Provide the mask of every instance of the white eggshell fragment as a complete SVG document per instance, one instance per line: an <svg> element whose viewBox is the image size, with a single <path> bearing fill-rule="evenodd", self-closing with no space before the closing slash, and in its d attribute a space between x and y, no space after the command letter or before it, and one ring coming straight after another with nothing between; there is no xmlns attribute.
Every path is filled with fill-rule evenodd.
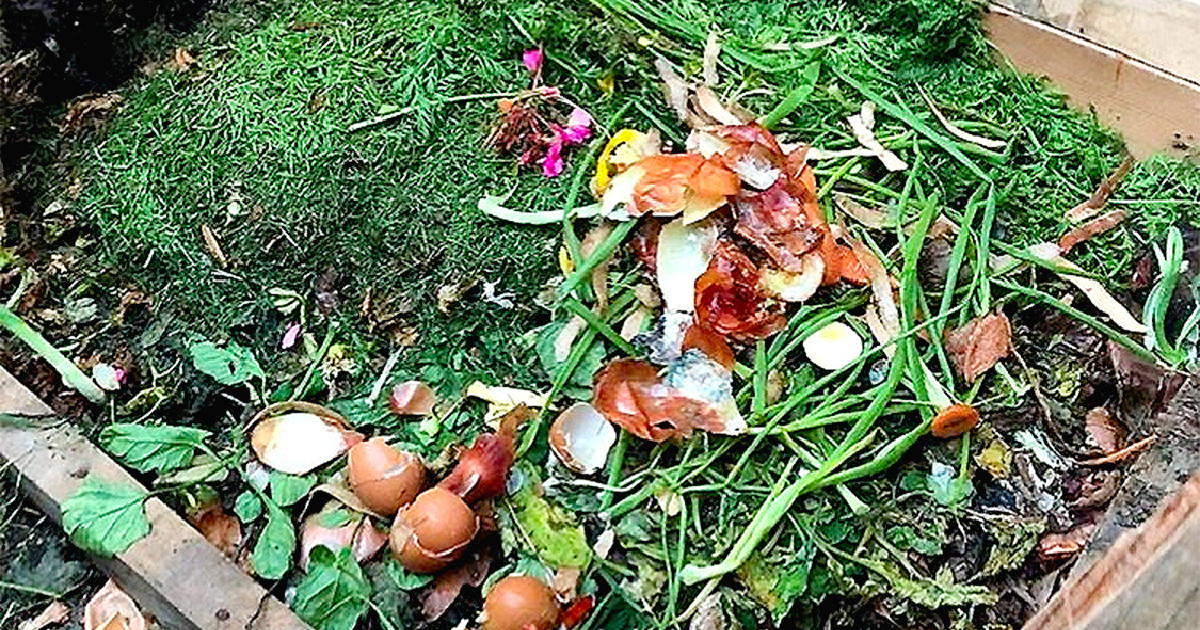
<svg viewBox="0 0 1200 630"><path fill-rule="evenodd" d="M853 363L863 352L863 341L850 326L842 322L832 322L805 339L802 343L803 350L808 358L819 367L831 371L843 368Z"/></svg>
<svg viewBox="0 0 1200 630"><path fill-rule="evenodd" d="M617 438L617 433L612 424L589 403L581 402L573 405L559 415L549 430L549 438L550 446L558 457L566 466L579 473L587 475L597 473L605 464L609 453Z"/></svg>
<svg viewBox="0 0 1200 630"><path fill-rule="evenodd" d="M337 420L306 412L296 412L265 418L256 424L251 435L251 444L260 461L271 468L288 474L303 475L337 457L362 440L362 435L348 430Z"/></svg>

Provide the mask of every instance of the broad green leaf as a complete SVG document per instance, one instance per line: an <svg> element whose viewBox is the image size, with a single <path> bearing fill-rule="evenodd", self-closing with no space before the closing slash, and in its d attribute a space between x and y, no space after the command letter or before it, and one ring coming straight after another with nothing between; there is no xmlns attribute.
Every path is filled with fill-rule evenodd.
<svg viewBox="0 0 1200 630"><path fill-rule="evenodd" d="M263 510L262 502L254 492L248 490L243 492L235 499L234 512L242 523L248 523L253 521L261 515Z"/></svg>
<svg viewBox="0 0 1200 630"><path fill-rule="evenodd" d="M316 482L314 478L309 476L296 476L271 470L269 483L271 497L278 506L285 507L292 505L301 499L312 489Z"/></svg>
<svg viewBox="0 0 1200 630"><path fill-rule="evenodd" d="M126 465L139 471L164 473L183 468L191 464L197 450L211 433L200 429L169 426L147 426L130 423L116 423L105 428L100 435L100 441L103 447L112 453Z"/></svg>
<svg viewBox="0 0 1200 630"><path fill-rule="evenodd" d="M405 591L410 591L423 587L432 581L434 576L429 574L419 574L410 572L390 555L383 562L384 571L398 589Z"/></svg>
<svg viewBox="0 0 1200 630"><path fill-rule="evenodd" d="M160 484L179 484L218 483L223 481L229 476L229 468L224 462L206 453L203 453L195 457L190 466L160 477L155 483Z"/></svg>
<svg viewBox="0 0 1200 630"><path fill-rule="evenodd" d="M265 374L250 350L242 347L231 341L226 348L221 348L211 342L202 342L191 345L189 349L195 368L225 385L236 385L255 377L265 378Z"/></svg>
<svg viewBox="0 0 1200 630"><path fill-rule="evenodd" d="M341 549L335 552L323 546L317 546L311 551L306 575L297 585L292 601L292 607L298 616L317 630L353 630L359 619L367 610L371 590L361 569L355 559L351 549Z"/></svg>
<svg viewBox="0 0 1200 630"><path fill-rule="evenodd" d="M279 579L286 573L290 566L296 543L295 531L287 514L272 502L266 502L266 511L268 520L257 541L252 556L252 563L256 574L266 579Z"/></svg>
<svg viewBox="0 0 1200 630"><path fill-rule="evenodd" d="M103 556L111 556L125 551L128 547L148 534L151 527L144 513L144 501L149 497L145 491L130 485L105 481L90 475L75 492L62 503L63 526L73 542L82 549Z"/></svg>

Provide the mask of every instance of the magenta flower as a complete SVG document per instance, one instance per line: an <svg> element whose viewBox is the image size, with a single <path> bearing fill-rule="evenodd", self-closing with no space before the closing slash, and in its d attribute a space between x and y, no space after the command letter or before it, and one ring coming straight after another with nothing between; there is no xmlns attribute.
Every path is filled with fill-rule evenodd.
<svg viewBox="0 0 1200 630"><path fill-rule="evenodd" d="M562 130L561 137L564 143L568 145L577 144L582 142L590 137L591 133L590 127L592 123L592 118L586 111L580 108L575 108L572 112L569 118L567 127Z"/></svg>
<svg viewBox="0 0 1200 630"><path fill-rule="evenodd" d="M294 323L287 328L281 342L281 348L285 350L289 349L294 346L302 330L300 323Z"/></svg>
<svg viewBox="0 0 1200 630"><path fill-rule="evenodd" d="M543 174L547 177L555 177L562 173L564 166L564 162L562 156L563 143L559 135L550 144L542 161L542 166Z"/></svg>
<svg viewBox="0 0 1200 630"><path fill-rule="evenodd" d="M537 48L527 50L523 53L522 58L524 65L531 74L537 74L540 70L543 62L544 56L542 49Z"/></svg>
<svg viewBox="0 0 1200 630"><path fill-rule="evenodd" d="M123 384L125 381L128 373L125 369L119 366L115 365L113 367L113 374L115 381L119 384Z"/></svg>

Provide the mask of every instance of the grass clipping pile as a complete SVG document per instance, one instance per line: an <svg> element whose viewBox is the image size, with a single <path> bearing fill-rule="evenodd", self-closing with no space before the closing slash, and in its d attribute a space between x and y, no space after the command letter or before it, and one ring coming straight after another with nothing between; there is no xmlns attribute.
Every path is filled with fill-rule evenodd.
<svg viewBox="0 0 1200 630"><path fill-rule="evenodd" d="M1169 339L1164 314L1182 265L1182 240L1174 230L1160 259L1163 271L1141 320L1064 256L1069 248L1118 222L1106 214L1060 241L1019 248L993 236L997 187L959 148L979 137L951 139L895 106L884 108L980 177L977 191L962 210L946 208L917 181L925 162L919 142L897 155L874 136L877 103L869 100L846 122L857 145L830 149L782 141L769 131L815 90L820 63L805 68L805 82L768 115L757 119L702 85L687 85L664 60L658 63L670 104L691 131L682 147L665 146L657 132L623 129L592 144L595 169L575 168L573 199L590 171L595 203L561 212L520 212L487 195L479 209L510 222L563 222L562 273L553 283L556 319L527 339L553 380L546 393L476 384L451 401L418 380L393 385L383 422L376 402L389 381L390 361L369 397L321 405L292 400L270 403L239 433L218 444L202 429L117 422L103 430L100 442L127 465L154 479L155 492L181 496L193 523L243 569L280 588L299 615L319 629L479 626L486 630L616 627L754 628L811 623L837 613L842 598L882 601L887 615L941 614L937 624L971 624L976 606L996 604L998 582L1033 559L1053 564L1078 552L1089 531L1049 489L1072 468L1037 431L1011 436L1034 456L1020 458L987 419L991 409L1015 406L1032 388L1005 367L1014 351L1006 305L1035 301L1095 330L1132 361L1181 365L1192 355L1185 338ZM89 478L62 509L74 542L97 554L119 553L150 530L142 509L147 493ZM299 388L267 394L267 377L250 350L199 342L190 349L195 367L227 386L247 386L256 401L299 396L331 351L329 337ZM485 400L487 429L468 446L431 453L417 438L469 405ZM1149 443L1131 442L1098 410L1087 422L1103 453L1082 465L1112 467ZM1060 279L1091 303L1090 314L1021 279L1040 272ZM844 180L890 198L882 209L834 187ZM898 191L862 177L864 163L905 177ZM926 462L909 457L894 479L882 474L916 450ZM583 239L574 230L581 217L594 223ZM1098 489L1089 495L1093 511L1108 501Z"/></svg>

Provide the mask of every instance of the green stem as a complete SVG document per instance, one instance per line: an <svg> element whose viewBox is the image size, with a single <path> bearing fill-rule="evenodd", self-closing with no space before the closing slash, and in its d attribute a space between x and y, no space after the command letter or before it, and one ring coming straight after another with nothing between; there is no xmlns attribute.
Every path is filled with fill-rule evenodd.
<svg viewBox="0 0 1200 630"><path fill-rule="evenodd" d="M316 371L320 366L327 354L333 342L338 326L336 321L331 320L329 328L316 356L306 372L298 388L297 388L288 399L293 401L305 394L310 383Z"/></svg>
<svg viewBox="0 0 1200 630"><path fill-rule="evenodd" d="M89 400L97 404L104 404L107 400L107 395L98 385L46 339L6 306L0 306L0 324L28 346L35 353L47 361L61 376L66 385L76 390Z"/></svg>
<svg viewBox="0 0 1200 630"><path fill-rule="evenodd" d="M578 266L559 289L558 294L561 297L569 296L579 284L589 278L591 273L598 264L608 258L623 241L637 223L636 221L629 221L618 224L606 239L599 244L588 259L583 261L576 260Z"/></svg>
<svg viewBox="0 0 1200 630"><path fill-rule="evenodd" d="M607 487L603 492L601 498L600 511L604 512L611 507L614 499L614 488L620 479L630 438L629 432L621 430L613 450L610 454L608 464Z"/></svg>
<svg viewBox="0 0 1200 630"><path fill-rule="evenodd" d="M63 598L65 594L30 586L0 580L0 589L4 589L48 597L54 599L59 599Z"/></svg>
<svg viewBox="0 0 1200 630"><path fill-rule="evenodd" d="M582 319L593 329L611 342L624 353L630 356L639 356L641 353L592 311L573 298L563 299L562 305Z"/></svg>

